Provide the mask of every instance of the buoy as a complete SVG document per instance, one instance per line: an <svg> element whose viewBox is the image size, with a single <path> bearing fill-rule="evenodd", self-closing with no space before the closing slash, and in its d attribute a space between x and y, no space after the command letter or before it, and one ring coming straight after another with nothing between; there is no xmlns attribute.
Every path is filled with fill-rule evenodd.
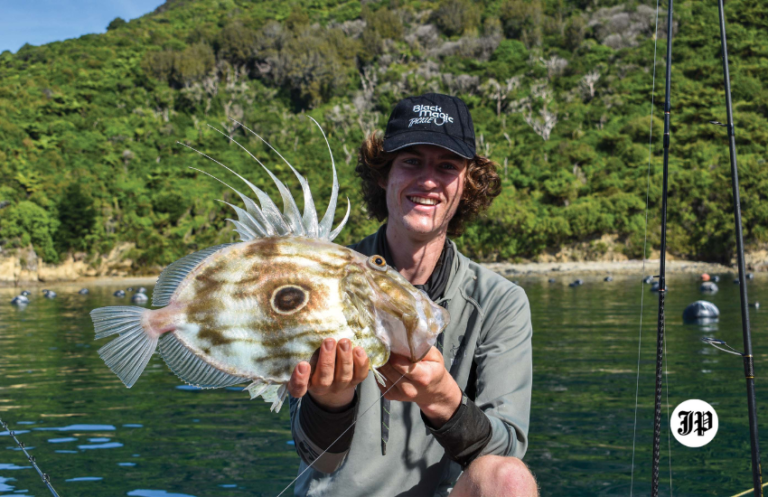
<svg viewBox="0 0 768 497"><path fill-rule="evenodd" d="M739 284L739 279L737 278L736 277L733 281L734 284Z"/></svg>
<svg viewBox="0 0 768 497"><path fill-rule="evenodd" d="M142 294L146 294L146 288L142 287L139 287L136 291L136 293ZM517 281L513 282L517 284Z"/></svg>
<svg viewBox="0 0 768 497"><path fill-rule="evenodd" d="M715 282L716 283L720 281L720 277L717 275L715 275L711 277L711 281Z"/></svg>
<svg viewBox="0 0 768 497"><path fill-rule="evenodd" d="M120 298L125 297L125 291L121 290L118 290L113 293L113 294L115 297L119 297Z"/></svg>
<svg viewBox="0 0 768 497"><path fill-rule="evenodd" d="M556 279L552 278L548 279L548 282L551 283L555 283L556 281Z"/></svg>
<svg viewBox="0 0 768 497"><path fill-rule="evenodd" d="M583 285L584 283L582 279L577 279L568 285L571 287L577 287Z"/></svg>
<svg viewBox="0 0 768 497"><path fill-rule="evenodd" d="M752 273L746 273L748 274L746 276L748 280L750 280L754 279L754 274Z"/></svg>
<svg viewBox="0 0 768 497"><path fill-rule="evenodd" d="M701 292L714 293L718 291L719 290L717 285L713 282L709 281L706 281L701 284L699 288Z"/></svg>
<svg viewBox="0 0 768 497"><path fill-rule="evenodd" d="M46 294L51 291L47 289L44 289L40 292L45 295Z"/></svg>
<svg viewBox="0 0 768 497"><path fill-rule="evenodd" d="M749 303L749 306L755 308L755 309L759 309L760 307L760 303L758 302L752 302L754 303Z"/></svg>
<svg viewBox="0 0 768 497"><path fill-rule="evenodd" d="M134 291L134 288L133 287L129 287L128 286L127 291L131 291L130 292Z"/></svg>
<svg viewBox="0 0 768 497"><path fill-rule="evenodd" d="M706 273L702 273L701 276L701 281L706 282L710 281L710 275Z"/></svg>
<svg viewBox="0 0 768 497"><path fill-rule="evenodd" d="M659 282L654 282L651 287L650 290L650 291L654 292L658 292L659 290ZM667 291L667 287L665 284L664 290Z"/></svg>
<svg viewBox="0 0 768 497"><path fill-rule="evenodd" d="M133 303L140 304L144 304L148 301L148 297L143 293L137 293L132 296L131 301Z"/></svg>
<svg viewBox="0 0 768 497"><path fill-rule="evenodd" d="M648 284L654 283L653 282L653 276L648 276L643 279L643 283Z"/></svg>
<svg viewBox="0 0 768 497"><path fill-rule="evenodd" d="M27 290L23 290L20 294L21 296L25 296L25 297L30 295L31 293L28 291Z"/></svg>
<svg viewBox="0 0 768 497"><path fill-rule="evenodd" d="M613 278L610 276L606 276L604 279L605 282L609 282L613 281Z"/></svg>
<svg viewBox="0 0 768 497"><path fill-rule="evenodd" d="M29 299L25 296L24 295L20 295L13 298L10 303L13 305L21 306L25 306L29 303Z"/></svg>
<svg viewBox="0 0 768 497"><path fill-rule="evenodd" d="M82 288L78 293L82 295L84 295L89 294L89 290L86 288Z"/></svg>
<svg viewBox="0 0 768 497"><path fill-rule="evenodd" d="M47 298L50 299L56 298L55 297L57 296L56 292L49 290L43 295Z"/></svg>
<svg viewBox="0 0 768 497"><path fill-rule="evenodd" d="M719 319L719 309L713 304L711 302L700 300L688 305L683 312L683 318L684 322L689 323L705 324L715 322Z"/></svg>

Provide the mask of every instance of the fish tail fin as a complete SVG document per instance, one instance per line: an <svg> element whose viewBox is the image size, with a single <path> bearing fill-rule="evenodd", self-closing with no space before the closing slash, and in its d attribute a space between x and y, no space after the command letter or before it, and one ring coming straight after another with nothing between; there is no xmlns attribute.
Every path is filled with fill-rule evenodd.
<svg viewBox="0 0 768 497"><path fill-rule="evenodd" d="M145 308L130 306L109 306L92 310L90 314L94 325L97 339L119 334L120 336L98 350L99 355L110 369L114 372L127 387L131 388L143 371L157 347L158 341L157 337L150 336L142 326L142 316L151 310Z"/></svg>
<svg viewBox="0 0 768 497"><path fill-rule="evenodd" d="M268 383L258 379L244 389L249 392L251 399L261 396L265 402L272 402L270 410L278 413L288 394L287 387L287 383L277 384Z"/></svg>

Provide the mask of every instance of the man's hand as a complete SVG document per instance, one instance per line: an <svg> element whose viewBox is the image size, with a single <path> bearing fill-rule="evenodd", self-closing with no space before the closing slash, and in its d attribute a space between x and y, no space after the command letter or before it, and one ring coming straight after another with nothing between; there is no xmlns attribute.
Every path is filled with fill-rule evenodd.
<svg viewBox="0 0 768 497"><path fill-rule="evenodd" d="M369 360L364 349L359 346L352 349L351 341L347 339L339 340L338 345L333 338L327 338L313 356L309 364L305 361L299 363L294 370L288 385L288 390L291 396L298 399L309 392L313 401L328 411L342 411L352 402L356 386L366 378L369 368Z"/></svg>
<svg viewBox="0 0 768 497"><path fill-rule="evenodd" d="M395 386L384 397L388 399L416 403L435 428L439 428L452 417L460 405L462 396L461 389L444 366L443 355L433 346L425 357L417 363L413 363L406 357L391 354L389 362L377 370L387 378L387 386L379 386L383 393L396 382ZM403 374L403 378L397 381Z"/></svg>

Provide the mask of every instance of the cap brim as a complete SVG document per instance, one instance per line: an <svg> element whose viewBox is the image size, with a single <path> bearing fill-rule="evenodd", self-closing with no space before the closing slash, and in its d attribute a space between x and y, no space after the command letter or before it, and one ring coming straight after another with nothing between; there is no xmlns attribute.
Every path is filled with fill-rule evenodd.
<svg viewBox="0 0 768 497"><path fill-rule="evenodd" d="M462 157L470 160L474 158L475 154L475 150L467 144L446 134L442 133L427 131L407 131L396 135L388 137L384 140L383 146L384 152L394 152L410 146L421 145L432 145L441 147L451 151Z"/></svg>

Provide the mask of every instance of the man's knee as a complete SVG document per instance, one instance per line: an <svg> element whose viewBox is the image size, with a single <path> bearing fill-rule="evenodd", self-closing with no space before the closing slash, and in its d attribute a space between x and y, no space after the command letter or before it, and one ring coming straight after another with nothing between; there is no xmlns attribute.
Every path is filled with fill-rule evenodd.
<svg viewBox="0 0 768 497"><path fill-rule="evenodd" d="M481 491L479 495L486 496L496 495L508 497L538 497L537 485L534 477L526 465L519 458L488 455L476 459L465 472L465 476L474 484L471 486Z"/></svg>

